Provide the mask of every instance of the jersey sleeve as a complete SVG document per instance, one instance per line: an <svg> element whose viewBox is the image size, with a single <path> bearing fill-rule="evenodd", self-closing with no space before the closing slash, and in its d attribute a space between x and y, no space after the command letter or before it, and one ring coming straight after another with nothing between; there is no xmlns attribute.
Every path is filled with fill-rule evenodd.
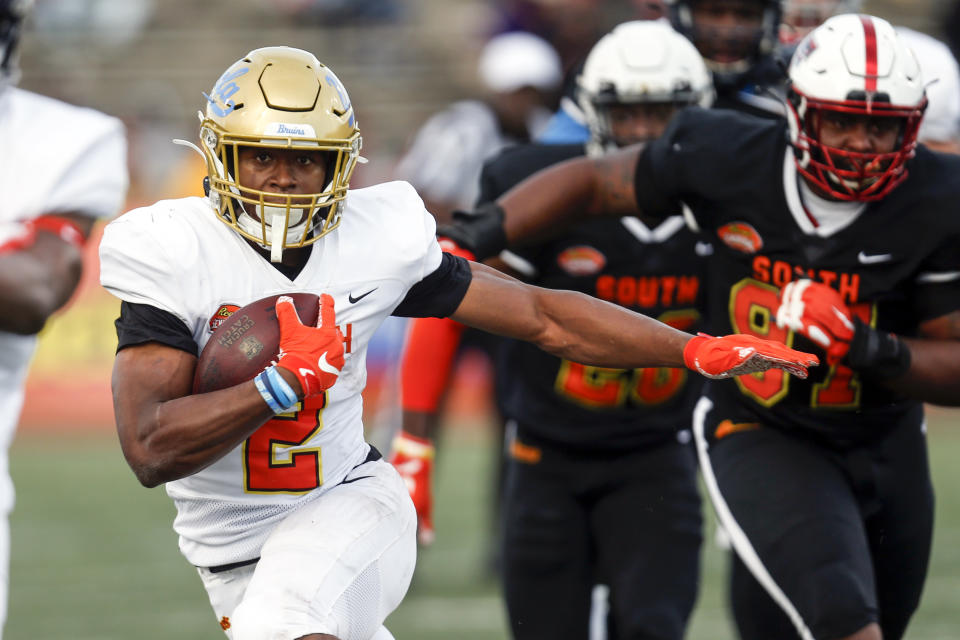
<svg viewBox="0 0 960 640"><path fill-rule="evenodd" d="M181 350L196 356L199 352L198 346L186 325L178 318L167 312L150 305L130 303L122 301L120 315L115 322L118 339L117 352L128 347L151 342L155 342Z"/></svg>
<svg viewBox="0 0 960 640"><path fill-rule="evenodd" d="M58 153L62 154L57 168L60 174L53 187L47 194L38 214L65 212L75 212L94 218L107 218L115 216L122 207L128 186L127 157L126 139L122 123L114 118L90 111L79 123L74 144L57 145Z"/></svg>
<svg viewBox="0 0 960 640"><path fill-rule="evenodd" d="M942 244L923 264L917 278L914 305L918 320L922 322L936 318L960 309L960 238L953 236Z"/></svg>
<svg viewBox="0 0 960 640"><path fill-rule="evenodd" d="M175 316L189 326L181 284L197 277L182 273L186 259L177 261L167 252L167 245L176 247L186 255L198 250L186 235L173 239L165 237L171 234L157 219L164 217L164 212L157 209L162 205L135 210L116 219L106 226L99 249L100 261L100 281L104 288L122 301L153 306Z"/></svg>
<svg viewBox="0 0 960 640"><path fill-rule="evenodd" d="M455 311L464 297L472 279L469 262L462 258L443 252L439 267L420 281L411 287L404 298L394 311L392 315L406 317L447 317Z"/></svg>
<svg viewBox="0 0 960 640"><path fill-rule="evenodd" d="M662 136L646 145L639 155L634 182L635 192L638 210L646 217L654 219L664 219L681 211L679 172L682 160L679 156L682 149L680 141L684 136L687 109L675 116Z"/></svg>

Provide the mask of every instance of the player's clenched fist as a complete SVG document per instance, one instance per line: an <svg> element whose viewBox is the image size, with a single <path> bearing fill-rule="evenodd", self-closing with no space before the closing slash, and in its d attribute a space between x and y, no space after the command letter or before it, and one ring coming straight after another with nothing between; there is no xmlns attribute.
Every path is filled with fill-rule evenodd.
<svg viewBox="0 0 960 640"><path fill-rule="evenodd" d="M781 291L781 305L777 312L776 320L778 327L790 329L803 335L824 348L828 364L837 364L846 356L855 333L855 325L851 314L838 292L824 284L814 282L808 279L800 279L788 283Z"/></svg>
<svg viewBox="0 0 960 640"><path fill-rule="evenodd" d="M304 326L300 320L292 299L288 295L277 298L276 310L280 333L278 366L292 372L300 382L305 397L317 395L333 386L344 364L343 335L336 325L333 297L323 293L319 298L318 323L316 327Z"/></svg>
<svg viewBox="0 0 960 640"><path fill-rule="evenodd" d="M687 367L700 373L708 378L719 379L778 368L800 378L806 378L808 374L808 367L815 366L820 362L815 355L794 350L782 344L747 335L735 334L722 337L712 337L701 333L691 339L684 348L684 360Z"/></svg>
<svg viewBox="0 0 960 640"><path fill-rule="evenodd" d="M431 478L435 449L431 439L416 437L402 430L393 441L390 461L403 479L416 509L418 524L418 541L425 546L431 544L435 538L432 520L432 491Z"/></svg>

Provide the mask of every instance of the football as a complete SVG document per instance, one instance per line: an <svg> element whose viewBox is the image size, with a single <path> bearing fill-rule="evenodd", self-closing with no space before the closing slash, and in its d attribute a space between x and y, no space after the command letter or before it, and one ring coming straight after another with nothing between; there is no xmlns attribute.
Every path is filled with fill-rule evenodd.
<svg viewBox="0 0 960 640"><path fill-rule="evenodd" d="M276 359L279 349L279 329L275 307L276 299L282 295L290 296L293 300L301 322L306 325L317 325L319 299L317 295L305 293L288 293L266 297L235 310L226 319L215 318L219 323L200 354L194 374L193 393L204 393L230 387L253 378L267 367ZM218 317L230 312L224 306L218 313Z"/></svg>

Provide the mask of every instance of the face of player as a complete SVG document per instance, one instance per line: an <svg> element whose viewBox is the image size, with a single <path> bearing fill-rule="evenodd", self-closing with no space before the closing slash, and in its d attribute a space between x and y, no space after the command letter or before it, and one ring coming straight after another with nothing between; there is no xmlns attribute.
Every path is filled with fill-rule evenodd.
<svg viewBox="0 0 960 640"><path fill-rule="evenodd" d="M694 28L694 44L706 60L722 64L734 63L749 58L753 52L762 29L763 17L763 4L756 0L700 0L692 4L691 11Z"/></svg>
<svg viewBox="0 0 960 640"><path fill-rule="evenodd" d="M241 147L238 152L238 181L240 185L252 189L289 195L317 193L323 191L326 181L326 164L323 152L313 150L279 149L256 147ZM273 199L268 201L278 202L281 200Z"/></svg>
<svg viewBox="0 0 960 640"><path fill-rule="evenodd" d="M862 191L879 181L893 164L896 156L893 152L898 148L905 123L904 118L887 116L872 116L825 110L812 113L812 122L823 161L835 169L827 172L827 178L843 191ZM815 190L822 190L816 184L810 183ZM833 197L827 192L825 197Z"/></svg>
<svg viewBox="0 0 960 640"><path fill-rule="evenodd" d="M822 145L836 149L858 153L871 154L890 153L895 149L903 126L903 118L870 116L829 111L823 111L818 114L819 141Z"/></svg>
<svg viewBox="0 0 960 640"><path fill-rule="evenodd" d="M282 195L264 197L264 203L287 205L288 199L284 196L294 196L298 194L316 194L324 191L327 179L327 165L324 153L316 150L278 149L259 147L239 147L238 154L237 181L241 187L241 195L255 199L260 199L256 194L245 191L243 187L259 191L274 193ZM310 206L311 198L294 198L289 199L291 205L301 204ZM293 226L301 221L291 217L288 225ZM300 208L300 216L306 215L307 211ZM253 216L257 214L249 210L254 207L245 207Z"/></svg>
<svg viewBox="0 0 960 640"><path fill-rule="evenodd" d="M618 147L622 147L637 143L650 141L660 137L663 133L677 109L676 105L672 103L642 103L625 105L613 105L607 108L607 117L612 137Z"/></svg>

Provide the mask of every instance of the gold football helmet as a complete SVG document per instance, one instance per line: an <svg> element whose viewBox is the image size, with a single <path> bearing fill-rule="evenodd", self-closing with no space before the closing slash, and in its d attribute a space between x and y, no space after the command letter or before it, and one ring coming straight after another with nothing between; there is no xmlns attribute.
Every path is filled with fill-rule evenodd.
<svg viewBox="0 0 960 640"><path fill-rule="evenodd" d="M301 247L311 244L338 226L350 179L360 157L361 139L350 100L343 86L334 73L308 52L290 47L268 47L252 51L225 71L206 97L207 107L200 126L200 146L206 161L209 184L208 196L223 222L245 237L271 249L271 261L279 262L283 249ZM294 194L263 191L240 185L236 179L240 147L258 147L322 151L327 159L326 185L320 193Z"/></svg>

